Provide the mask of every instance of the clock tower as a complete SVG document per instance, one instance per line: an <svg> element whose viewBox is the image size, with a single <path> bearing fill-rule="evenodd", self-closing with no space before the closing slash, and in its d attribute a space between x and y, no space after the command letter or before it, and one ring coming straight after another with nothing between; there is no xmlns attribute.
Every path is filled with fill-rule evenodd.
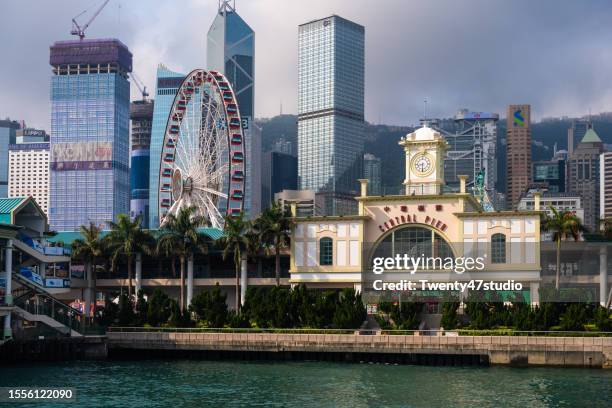
<svg viewBox="0 0 612 408"><path fill-rule="evenodd" d="M404 184L406 189L406 195L434 195L441 194L444 183L444 160L445 152L448 146L441 134L426 126L424 126L409 134L400 140L399 144L404 147L406 168Z"/></svg>

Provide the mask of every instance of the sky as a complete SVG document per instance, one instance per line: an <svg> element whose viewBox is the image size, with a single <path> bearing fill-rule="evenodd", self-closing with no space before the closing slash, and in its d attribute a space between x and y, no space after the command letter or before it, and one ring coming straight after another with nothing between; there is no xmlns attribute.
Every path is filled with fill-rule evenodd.
<svg viewBox="0 0 612 408"><path fill-rule="evenodd" d="M366 45L365 90L366 121L397 125L414 125L426 111L428 117L451 117L460 108L499 113L504 118L506 106L512 103L531 103L534 120L552 116L575 116L612 110L612 2L600 0L566 1L538 0L236 0L236 10L256 33L255 82L255 117L270 117L282 113L297 113L297 26L302 23L336 14L365 26ZM89 11L78 20L85 23L102 1L98 0L0 0L0 118L23 119L31 127L50 129L49 86L50 82L49 47L53 41L70 39L71 19L84 10ZM181 73L206 66L206 34L217 10L218 0L112 0L87 30L87 38L118 38L128 46L134 57L134 71L153 93L156 67L160 62ZM140 97L139 91L132 86L132 100Z"/></svg>

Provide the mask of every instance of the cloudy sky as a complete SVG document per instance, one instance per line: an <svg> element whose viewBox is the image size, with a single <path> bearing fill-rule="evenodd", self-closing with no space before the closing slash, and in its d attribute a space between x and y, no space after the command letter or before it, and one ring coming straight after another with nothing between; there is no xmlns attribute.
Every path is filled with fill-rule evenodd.
<svg viewBox="0 0 612 408"><path fill-rule="evenodd" d="M297 24L335 13L366 26L366 120L377 123L414 124L423 113L423 100L427 97L429 116L451 116L460 107L503 113L508 103L531 103L535 120L546 116L579 115L612 110L612 1L506 0L236 0L237 11L256 32L256 117L268 117L278 114L282 103L284 113L295 113L297 104ZM71 18L87 8L92 14L102 0L0 0L0 118L25 119L30 126L49 128L49 46L53 41L70 39ZM205 66L205 36L217 9L217 0L112 0L87 31L87 37L120 38L134 54L134 68L140 78L153 90L156 65L162 61L172 69L182 72ZM139 98L138 91L133 87L132 98Z"/></svg>

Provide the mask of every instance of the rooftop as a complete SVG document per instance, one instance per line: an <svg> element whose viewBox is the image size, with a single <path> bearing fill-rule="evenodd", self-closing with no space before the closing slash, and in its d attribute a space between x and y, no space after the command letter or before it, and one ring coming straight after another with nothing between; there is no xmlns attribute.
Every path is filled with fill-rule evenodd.
<svg viewBox="0 0 612 408"><path fill-rule="evenodd" d="M582 143L601 143L602 141L601 139L598 135L593 128L589 128L585 134L581 142Z"/></svg>

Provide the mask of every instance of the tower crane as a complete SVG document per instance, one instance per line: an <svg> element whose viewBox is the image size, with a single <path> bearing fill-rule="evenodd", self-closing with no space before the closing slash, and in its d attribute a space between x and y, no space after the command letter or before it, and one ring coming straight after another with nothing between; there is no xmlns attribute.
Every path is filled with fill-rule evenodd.
<svg viewBox="0 0 612 408"><path fill-rule="evenodd" d="M81 27L76 20L78 18L87 12L89 10L85 10L76 16L72 20L72 24L71 35L79 36L80 41L84 39L86 30L93 21L100 13L104 7L108 4L110 0L105 0L102 4L88 21Z"/></svg>
<svg viewBox="0 0 612 408"><path fill-rule="evenodd" d="M131 77L134 83L137 87L141 93L143 102L144 101L146 101L149 94L145 85L144 84L136 74L135 72L131 72Z"/></svg>

